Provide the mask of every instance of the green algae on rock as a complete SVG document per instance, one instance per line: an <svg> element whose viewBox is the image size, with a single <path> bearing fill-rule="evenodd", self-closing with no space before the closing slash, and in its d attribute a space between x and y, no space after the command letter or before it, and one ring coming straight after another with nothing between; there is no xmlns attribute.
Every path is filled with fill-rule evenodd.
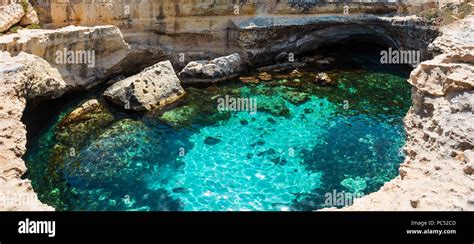
<svg viewBox="0 0 474 244"><path fill-rule="evenodd" d="M68 181L71 185L81 184L99 186L111 184L118 186L126 186L140 181L146 171L149 170L149 165L143 158L156 154L158 158L158 150L160 143L157 139L150 136L148 132L149 128L144 125L141 121L136 121L128 119L124 119L114 123L90 143L80 150L77 156L66 162L65 169L65 174Z"/></svg>
<svg viewBox="0 0 474 244"><path fill-rule="evenodd" d="M57 125L56 138L63 144L72 147L81 147L85 140L90 137L94 133L96 133L100 130L105 127L113 121L114 117L108 109L100 102L95 98L84 103L61 120Z"/></svg>

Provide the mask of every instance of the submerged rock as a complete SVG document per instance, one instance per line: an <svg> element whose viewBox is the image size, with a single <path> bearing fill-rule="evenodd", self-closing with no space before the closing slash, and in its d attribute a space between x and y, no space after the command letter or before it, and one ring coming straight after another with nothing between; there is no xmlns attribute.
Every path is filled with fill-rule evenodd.
<svg viewBox="0 0 474 244"><path fill-rule="evenodd" d="M348 189L351 193L361 193L367 188L367 184L366 180L360 177L357 177L353 178L348 178L344 179L341 183L341 185Z"/></svg>
<svg viewBox="0 0 474 244"><path fill-rule="evenodd" d="M290 111L286 105L284 100L282 98L278 97L257 97L258 101L257 108L258 111L264 111L269 113L275 116L283 116L285 117L290 115Z"/></svg>
<svg viewBox="0 0 474 244"><path fill-rule="evenodd" d="M87 138L91 136L91 134L95 133L109 124L114 120L114 117L106 107L96 99L87 101L74 110L61 120L57 126L56 138L63 144L71 147L75 147L79 148Z"/></svg>
<svg viewBox="0 0 474 244"><path fill-rule="evenodd" d="M118 82L113 85L106 90L103 95L108 99L126 109L137 111L149 111L161 108L174 102L183 96L185 92L180 83L180 81L174 72L172 65L170 61L164 61L147 68L138 74Z"/></svg>
<svg viewBox="0 0 474 244"><path fill-rule="evenodd" d="M84 188L91 186L96 187L105 186L128 187L131 185L140 183L146 177L146 173L150 172L150 166L147 162L148 158L159 157L159 150L156 149L159 144L158 139L147 137L149 129L140 121L125 119L115 123L83 148L78 155L65 162L64 169L67 181L73 186Z"/></svg>
<svg viewBox="0 0 474 244"><path fill-rule="evenodd" d="M183 69L178 75L182 79L183 83L212 83L226 80L231 79L237 77L241 69L242 62L239 54L237 53L231 55L214 59L210 61L193 61L187 64Z"/></svg>
<svg viewBox="0 0 474 244"><path fill-rule="evenodd" d="M217 111L217 99L216 95L224 93L228 90L214 89L210 86L209 88L202 90L194 88L188 88L187 95L184 100L182 105L167 111L162 114L158 115L158 118L165 123L177 128L186 127L190 127L194 124L206 125L210 125L222 120L228 120L230 117L230 112L226 111ZM231 89L228 93L232 93Z"/></svg>
<svg viewBox="0 0 474 244"><path fill-rule="evenodd" d="M164 113L159 117L161 120L170 125L180 127L185 126L183 125L189 126L191 125L191 121L194 114L198 113L197 108L193 106L190 106L186 105L171 110Z"/></svg>
<svg viewBox="0 0 474 244"><path fill-rule="evenodd" d="M292 103L292 104L299 105L304 103L309 100L310 100L311 97L310 94L302 92L290 91L288 91L284 93L282 95L284 99Z"/></svg>
<svg viewBox="0 0 474 244"><path fill-rule="evenodd" d="M215 145L221 142L223 140L217 139L219 138L210 137L206 137L204 141L205 144L210 145Z"/></svg>

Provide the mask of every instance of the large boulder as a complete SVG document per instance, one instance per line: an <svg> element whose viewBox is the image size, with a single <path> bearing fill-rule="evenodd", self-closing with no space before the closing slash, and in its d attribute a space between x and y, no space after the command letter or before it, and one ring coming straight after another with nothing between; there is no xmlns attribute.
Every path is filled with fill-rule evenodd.
<svg viewBox="0 0 474 244"><path fill-rule="evenodd" d="M235 53L227 56L217 58L210 61L193 61L187 64L183 69L178 75L182 79L183 83L212 83L226 80L234 78L238 76L241 69L242 62L239 54Z"/></svg>
<svg viewBox="0 0 474 244"><path fill-rule="evenodd" d="M127 109L138 111L149 111L163 107L174 102L183 96L185 92L181 85L179 80L175 73L172 65L170 61L164 61L147 68L140 73L120 81L114 84L105 91L103 95L111 101Z"/></svg>
<svg viewBox="0 0 474 244"><path fill-rule="evenodd" d="M10 28L21 20L25 13L23 8L20 4L16 3L12 3L14 4L9 4L4 6L0 6L0 32L4 32L10 29Z"/></svg>

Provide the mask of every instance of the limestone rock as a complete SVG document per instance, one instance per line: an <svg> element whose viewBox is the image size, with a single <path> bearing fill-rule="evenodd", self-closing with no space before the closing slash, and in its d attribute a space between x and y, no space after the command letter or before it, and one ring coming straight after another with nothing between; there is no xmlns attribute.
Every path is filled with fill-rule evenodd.
<svg viewBox="0 0 474 244"><path fill-rule="evenodd" d="M136 111L150 111L154 109L161 108L174 102L184 95L184 90L181 86L180 81L176 75L170 61L164 61L147 68L140 73L116 83L107 89L104 93L105 97L115 103L128 109Z"/></svg>
<svg viewBox="0 0 474 244"><path fill-rule="evenodd" d="M39 20L36 12L32 5L27 1L24 2L27 3L26 7L27 5L26 11L24 15L21 19L19 23L23 26L26 26L34 24L39 24Z"/></svg>
<svg viewBox="0 0 474 244"><path fill-rule="evenodd" d="M241 69L242 62L239 54L237 53L231 55L214 59L210 61L193 61L187 64L183 69L178 75L183 81L183 83L210 83L227 80L233 78L237 76Z"/></svg>
<svg viewBox="0 0 474 244"><path fill-rule="evenodd" d="M430 25L421 19L413 16L401 17L381 17L373 15L356 15L309 16L280 16L276 17L270 16L260 16L248 19L232 20L239 31L239 35L237 41L245 62L252 66L263 66L272 63L277 57L281 58L283 53L303 54L310 53L327 44L336 43L357 35L368 35L373 37L373 43L377 42L400 49L413 50L421 50L421 59L429 58L425 51L427 46L431 43L438 33L435 27ZM336 60L330 59L315 60L318 66L327 66Z"/></svg>
<svg viewBox="0 0 474 244"><path fill-rule="evenodd" d="M4 32L10 29L10 28L21 20L25 13L22 6L21 5L17 3L12 3L14 4L9 4L4 6L0 6L0 32Z"/></svg>
<svg viewBox="0 0 474 244"><path fill-rule="evenodd" d="M466 163L469 164L474 164L474 151L470 150L466 150L465 152L464 150L464 158Z"/></svg>
<svg viewBox="0 0 474 244"><path fill-rule="evenodd" d="M258 84L261 81L258 78L249 76L250 77L239 77L239 80L244 83Z"/></svg>
<svg viewBox="0 0 474 244"><path fill-rule="evenodd" d="M79 27L73 26L69 26L60 29L52 30L30 29L24 29L20 30L15 34L0 36L0 50L7 51L14 55L21 51L35 55L47 61L52 67L57 68L62 77L71 88L89 88L95 86L110 76L121 72L124 68L121 63L126 57L129 52L129 46L124 40L120 29L114 26Z"/></svg>
<svg viewBox="0 0 474 244"><path fill-rule="evenodd" d="M434 95L444 95L450 91L465 90L474 87L474 69L473 64L465 61L469 61L469 56L473 57L473 53L459 53L455 54L451 53L452 54L443 54L438 56L431 60L422 63L411 73L409 82L421 91Z"/></svg>
<svg viewBox="0 0 474 244"><path fill-rule="evenodd" d="M442 35L435 40L430 46L436 56L431 60L423 62L411 73L409 81L413 86L412 91L412 106L404 120L407 136L405 149L406 157L405 161L400 167L401 176L387 183L378 191L361 198L345 210L441 210L474 211L474 205L458 199L469 199L472 195L472 151L474 147L474 71L474 59L472 53L474 42L474 16L471 15L442 28ZM429 174L424 173L431 171L434 166L436 171ZM423 204L418 203L422 196ZM421 196L414 199L410 196Z"/></svg>
<svg viewBox="0 0 474 244"><path fill-rule="evenodd" d="M1 52L0 55L6 62L12 62L12 65L18 65L24 67L10 72L20 72L23 79L21 80L23 88L20 95L24 95L26 99L43 98L57 98L66 92L68 88L67 84L62 78L58 71L50 65L44 60L36 56L22 52L17 55L18 56L11 57L9 53L5 52Z"/></svg>
<svg viewBox="0 0 474 244"><path fill-rule="evenodd" d="M54 209L40 202L33 190L30 181L21 178L27 169L24 162L21 158L24 154L26 150L26 129L21 120L22 114L26 104L26 100L23 96L25 87L28 79L27 75L29 71L27 66L10 57L10 55L2 52L0 55L0 96L1 98L0 103L0 165L0 211L50 211Z"/></svg>
<svg viewBox="0 0 474 244"><path fill-rule="evenodd" d="M471 196L470 198L469 196L468 203L474 205L474 196Z"/></svg>
<svg viewBox="0 0 474 244"><path fill-rule="evenodd" d="M466 44L472 43L472 40L474 40L474 34L472 31L472 26L474 26L474 20L471 16L466 18L449 25L442 27L441 31L443 34L436 38L428 47L431 52L438 55L443 53L458 52L466 51ZM472 51L472 46L470 48Z"/></svg>
<svg viewBox="0 0 474 244"><path fill-rule="evenodd" d="M258 79L262 80L263 81L271 81L273 79L272 75L266 72L263 72L258 75Z"/></svg>
<svg viewBox="0 0 474 244"><path fill-rule="evenodd" d="M28 71L27 75L28 79L26 84L25 93L27 99L32 99L41 97L44 98L57 98L64 94L68 90L68 86L66 82L62 79L61 75L57 69L52 67L50 64L43 59L37 56L22 52L15 58L21 63L28 67Z"/></svg>

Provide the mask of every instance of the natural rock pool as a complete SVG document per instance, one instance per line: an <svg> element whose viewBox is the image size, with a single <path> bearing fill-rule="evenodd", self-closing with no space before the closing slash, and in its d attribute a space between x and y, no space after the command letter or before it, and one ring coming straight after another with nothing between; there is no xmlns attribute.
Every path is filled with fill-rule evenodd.
<svg viewBox="0 0 474 244"><path fill-rule="evenodd" d="M398 167L403 159L402 149L405 138L402 120L410 105L410 85L406 82L409 72L405 67L381 65L369 57L355 56L346 58L347 63L325 70L333 82L324 83L315 81L320 70L310 68L299 71L267 74L251 73L244 78L209 86L186 87L187 97L175 108L164 112L141 115L130 114L103 101L100 95L103 88L84 94L69 95L58 100L28 105L24 118L28 129L27 162L28 172L24 177L32 180L33 186L41 201L61 210L186 210L209 211L244 210L300 210L307 211L328 207L341 207L345 205L327 205L327 193L340 192L367 194L375 191L398 174ZM242 111L236 112L217 111L217 99L227 96L237 98L256 98L257 112ZM89 99L98 99L99 103L79 116L67 115Z"/></svg>

